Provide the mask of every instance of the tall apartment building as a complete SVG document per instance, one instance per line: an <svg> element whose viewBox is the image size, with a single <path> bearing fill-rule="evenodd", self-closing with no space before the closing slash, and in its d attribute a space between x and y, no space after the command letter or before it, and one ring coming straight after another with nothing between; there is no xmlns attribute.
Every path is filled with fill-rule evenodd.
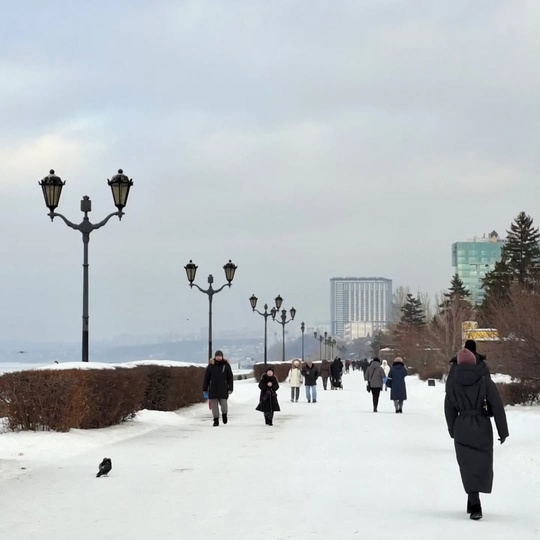
<svg viewBox="0 0 540 540"><path fill-rule="evenodd" d="M500 239L497 232L493 231L489 235L485 235L481 238L475 237L472 241L458 242L452 244L452 264L454 268L454 273L457 273L463 282L465 287L470 291L472 301L476 304L481 303L484 297L484 291L482 288L482 280L486 274L494 269L495 263L499 261L501 257L501 249L505 241Z"/></svg>
<svg viewBox="0 0 540 540"><path fill-rule="evenodd" d="M379 330L386 328L391 319L392 307L392 280L379 277L335 277L330 280L331 290L331 334L347 341L361 337L372 335Z"/></svg>

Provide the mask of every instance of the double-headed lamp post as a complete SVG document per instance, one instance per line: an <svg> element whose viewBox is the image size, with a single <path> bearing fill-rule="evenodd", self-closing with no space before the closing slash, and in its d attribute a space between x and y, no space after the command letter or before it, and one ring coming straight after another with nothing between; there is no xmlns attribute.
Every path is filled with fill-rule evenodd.
<svg viewBox="0 0 540 540"><path fill-rule="evenodd" d="M52 222L56 216L61 218L67 226L82 233L83 245L83 305L82 328L82 362L89 362L89 274L88 247L91 233L105 225L111 218L116 216L121 220L124 214L123 210L127 204L128 196L134 181L123 174L122 168L118 170L118 174L107 180L108 184L111 188L114 203L118 210L108 215L104 220L95 224L90 222L88 215L92 208L91 200L88 196L84 196L81 202L81 210L84 214L83 222L77 224L73 223L60 213L54 212L59 204L62 191L65 182L51 169L48 176L38 182L42 189L45 203L49 210L49 216Z"/></svg>
<svg viewBox="0 0 540 540"><path fill-rule="evenodd" d="M316 330L314 333L314 338L318 340L319 342L319 360L322 361L322 344L324 339L322 335L318 335L318 333Z"/></svg>
<svg viewBox="0 0 540 540"><path fill-rule="evenodd" d="M305 328L305 324L306 323L302 322L300 327L301 331L302 341L302 363L304 363L305 356L304 341Z"/></svg>
<svg viewBox="0 0 540 540"><path fill-rule="evenodd" d="M208 276L207 281L209 285L207 289L203 289L195 283L193 283L196 277L198 266L194 264L191 259L188 264L184 267L190 287L195 287L200 291L208 296L209 302L209 323L208 346L208 359L212 358L212 310L213 296L221 291L226 287L231 287L237 267L231 260L223 266L227 283L226 283L218 289L213 289L213 283L214 279L211 274Z"/></svg>
<svg viewBox="0 0 540 540"><path fill-rule="evenodd" d="M291 307L290 312L290 319L287 319L287 310L285 309L281 310L280 318L276 319L276 317L278 310L272 307L271 314L274 321L279 323L282 327L282 362L285 362L285 326L289 323L294 320L296 313L296 309L293 307Z"/></svg>
<svg viewBox="0 0 540 540"><path fill-rule="evenodd" d="M283 300L279 294L274 300L275 304L275 308L268 312L268 304L264 304L264 312L260 312L260 311L256 309L258 298L253 294L249 299L252 310L260 315L264 317L264 364L267 364L267 320L269 316L275 317L275 314L281 307ZM273 316L272 311L274 314Z"/></svg>
<svg viewBox="0 0 540 540"><path fill-rule="evenodd" d="M334 355L334 348L337 342L336 339L331 339L330 343L331 347L331 358L333 361Z"/></svg>

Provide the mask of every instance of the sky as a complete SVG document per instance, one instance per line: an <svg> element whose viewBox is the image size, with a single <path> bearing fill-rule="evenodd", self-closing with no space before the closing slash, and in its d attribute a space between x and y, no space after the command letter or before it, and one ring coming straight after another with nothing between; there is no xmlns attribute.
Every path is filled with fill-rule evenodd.
<svg viewBox="0 0 540 540"><path fill-rule="evenodd" d="M224 264L231 258L239 267L232 287L214 297L214 326L223 329L263 329L263 320L250 311L248 299L254 292L263 304L281 293L286 308L297 308L297 322L328 322L331 276L384 276L401 285L435 294L448 286L452 273L450 244L496 230L502 235L522 209L539 221L540 89L540 3L535 0L443 0L337 0L127 1L0 1L0 191L0 340L76 341L80 338L82 291L82 236L57 220L51 223L37 182L53 167L66 183L58 210L77 223L82 219L78 203L84 194L92 197L94 222L115 210L106 181L121 167L135 181L122 222L115 219L90 237L90 338L107 339L121 334L190 333L207 325L208 298L188 286L183 266L191 259L199 265L197 282L203 286L210 272L221 286Z"/></svg>

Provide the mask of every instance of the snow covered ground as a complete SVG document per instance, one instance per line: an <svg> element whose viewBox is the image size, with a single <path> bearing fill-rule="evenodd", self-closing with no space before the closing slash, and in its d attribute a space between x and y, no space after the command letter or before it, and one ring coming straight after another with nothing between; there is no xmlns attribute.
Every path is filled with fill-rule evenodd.
<svg viewBox="0 0 540 540"><path fill-rule="evenodd" d="M264 426L262 415L254 410L259 394L253 381L239 381L230 401L230 424L213 429L207 405L200 405L175 413L143 411L136 421L106 429L90 431L74 430L67 434L45 433L9 433L0 435L0 539L5 540L139 540L286 540L322 539L327 540L421 540L425 538L491 540L540 539L540 410L536 408L508 408L510 437L504 446L496 446L494 494L483 497L484 520L472 523L465 512L466 497L462 489L451 440L447 434L442 411L443 386L430 387L412 378L408 381L409 397L402 415L395 415L388 394L382 393L379 414L374 414L360 373L344 376L345 391L320 391L318 404L289 403L286 384L279 393L283 412L276 415L274 427ZM113 469L109 478L95 478L98 464L104 456L112 457Z"/></svg>

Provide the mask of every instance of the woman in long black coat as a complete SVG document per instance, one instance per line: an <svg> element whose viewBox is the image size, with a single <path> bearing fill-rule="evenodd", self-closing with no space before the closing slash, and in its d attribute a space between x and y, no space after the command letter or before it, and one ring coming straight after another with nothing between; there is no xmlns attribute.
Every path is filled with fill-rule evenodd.
<svg viewBox="0 0 540 540"><path fill-rule="evenodd" d="M274 412L279 412L280 408L277 397L277 391L279 388L279 384L277 379L274 375L274 371L272 367L268 367L266 372L262 377L259 383L260 395L259 404L255 409L264 413L265 421L267 425L272 426L273 422Z"/></svg>
<svg viewBox="0 0 540 540"><path fill-rule="evenodd" d="M501 445L509 435L505 411L496 386L491 379L485 365L478 364L475 355L467 349L461 349L457 357L457 364L447 385L445 403L445 414L449 432L454 441L456 455L464 488L468 496L467 511L472 519L477 520L482 518L482 510L479 493L491 493L493 482L493 432L490 415L494 417Z"/></svg>

